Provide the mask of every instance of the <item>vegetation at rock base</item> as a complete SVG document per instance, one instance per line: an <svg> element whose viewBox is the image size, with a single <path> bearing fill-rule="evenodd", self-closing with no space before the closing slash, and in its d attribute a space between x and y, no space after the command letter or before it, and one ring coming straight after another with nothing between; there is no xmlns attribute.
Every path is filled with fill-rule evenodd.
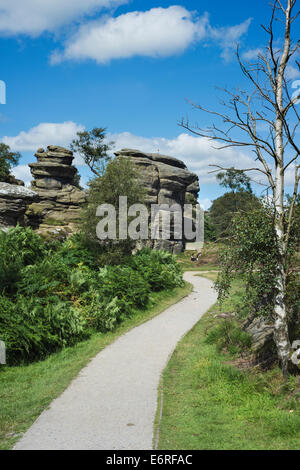
<svg viewBox="0 0 300 470"><path fill-rule="evenodd" d="M159 251L144 250L133 256L123 256L118 265L107 266L107 261L103 263L103 249L90 243L80 234L74 235L65 241L45 244L40 237L30 229L17 226L0 235L1 286L0 299L0 339L6 342L8 365L42 359L60 348L71 345L90 336L95 331L103 332L112 330L126 318L132 316L137 309L146 309L151 301L151 293L184 285L180 268L173 256Z"/></svg>
<svg viewBox="0 0 300 470"><path fill-rule="evenodd" d="M89 186L87 193L87 203L85 208L83 209L80 224L80 228L88 240L97 244L100 242L97 237L96 228L100 219L96 214L98 206L102 204L110 204L115 208L117 225L116 238L118 238L119 200L119 196L126 196L128 207L136 203L143 203L145 192L139 183L137 170L129 158L124 158L120 157L114 159L107 164L101 175L91 180ZM113 258L122 256L123 253L129 254L134 245L130 239L120 240L116 243L112 240L107 239L101 242L105 247L105 252L108 259L111 256ZM131 222L129 217L128 223Z"/></svg>

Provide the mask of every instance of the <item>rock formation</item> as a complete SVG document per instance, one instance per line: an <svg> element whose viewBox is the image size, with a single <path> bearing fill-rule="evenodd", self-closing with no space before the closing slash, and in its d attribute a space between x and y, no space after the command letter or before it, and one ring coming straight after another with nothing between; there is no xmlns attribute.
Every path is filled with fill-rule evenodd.
<svg viewBox="0 0 300 470"><path fill-rule="evenodd" d="M59 227L64 226L65 229L69 228L78 220L81 207L85 200L84 192L77 187L75 179L78 170L72 165L73 157L73 152L60 146L49 145L46 151L42 148L38 149L36 154L37 162L29 164L34 179L31 185L32 189L38 193L39 200L29 206L26 214L30 224L35 228L39 228L40 232L44 232L48 229L53 231L53 226Z"/></svg>
<svg viewBox="0 0 300 470"><path fill-rule="evenodd" d="M182 207L186 203L196 203L199 190L198 178L196 174L190 172L182 161L172 157L159 154L146 153L133 149L122 149L114 154L119 158L132 158L133 163L137 165L140 181L146 190L146 203L151 204L167 204L170 206L176 203ZM169 240L154 240L150 243L154 249L165 249L175 253L181 252L184 248L185 243L184 239L180 240L172 239L174 234L175 226L171 227L171 236Z"/></svg>
<svg viewBox="0 0 300 470"><path fill-rule="evenodd" d="M25 220L24 216L28 205L29 204L38 199L38 194L20 185L15 185L7 183L0 183L0 229L4 230L8 228L16 226L18 224L23 225L25 224Z"/></svg>

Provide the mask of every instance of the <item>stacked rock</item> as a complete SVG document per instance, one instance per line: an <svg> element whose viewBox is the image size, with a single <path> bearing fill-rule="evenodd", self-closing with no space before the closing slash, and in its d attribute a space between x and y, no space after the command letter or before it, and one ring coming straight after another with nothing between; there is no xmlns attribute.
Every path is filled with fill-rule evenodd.
<svg viewBox="0 0 300 470"><path fill-rule="evenodd" d="M0 229L5 230L18 224L25 225L25 220L24 216L28 205L38 198L38 194L20 185L16 185L7 183L0 182Z"/></svg>
<svg viewBox="0 0 300 470"><path fill-rule="evenodd" d="M72 151L55 145L49 145L46 151L42 148L38 149L36 154L37 162L29 164L32 175L34 179L31 184L32 189L38 193L39 201L29 206L26 214L31 225L36 228L42 226L66 226L77 221L79 217L82 205L85 201L85 197L84 193L76 184L77 169L72 165L73 157Z"/></svg>
<svg viewBox="0 0 300 470"><path fill-rule="evenodd" d="M162 155L158 153L146 153L133 149L122 149L114 154L119 158L131 158L133 163L137 166L139 177L139 181L146 191L146 195L145 199L147 204L167 204L170 208L174 203L180 206L182 215L184 213L183 208L185 203L196 204L199 190L198 176L187 169L186 165L182 161L170 156ZM177 228L173 222L169 239L158 239L150 242L150 246L155 249L164 249L175 253L179 253L184 249L186 241L183 236L181 239L175 239L174 234ZM159 210L162 215L163 211ZM181 223L183 226L183 219Z"/></svg>

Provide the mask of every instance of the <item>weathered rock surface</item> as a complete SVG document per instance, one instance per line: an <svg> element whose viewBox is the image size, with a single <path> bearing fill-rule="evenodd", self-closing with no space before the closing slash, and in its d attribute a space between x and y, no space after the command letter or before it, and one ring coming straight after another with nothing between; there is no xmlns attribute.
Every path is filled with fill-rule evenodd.
<svg viewBox="0 0 300 470"><path fill-rule="evenodd" d="M85 201L85 197L84 192L77 187L75 181L75 177L77 173L77 169L72 165L73 157L73 152L60 146L49 145L46 151L40 147L35 155L37 159L37 163L32 163L29 165L34 179L31 186L33 190L38 193L39 199L28 207L26 214L30 223L34 228L38 228L42 232L56 230L52 227L71 226L78 220L82 205Z"/></svg>
<svg viewBox="0 0 300 470"><path fill-rule="evenodd" d="M7 183L0 183L0 228L5 230L7 228L16 226L17 224L24 225L25 222L24 217L28 204L29 204L38 199L38 194L31 190L20 185L15 185Z"/></svg>
<svg viewBox="0 0 300 470"><path fill-rule="evenodd" d="M184 203L196 203L199 190L199 184L197 175L189 171L184 163L176 158L156 153L145 153L135 149L122 149L114 154L118 157L131 158L133 162L138 168L140 182L146 190L146 203L151 204L167 204L170 206L174 204L178 204L183 208ZM174 238L175 225L171 229L171 235L169 240L160 239L151 241L150 245L156 249L165 249L175 253L181 252L184 248L185 241L182 237L181 241Z"/></svg>
<svg viewBox="0 0 300 470"><path fill-rule="evenodd" d="M248 324L244 325L244 330L251 335L252 339L252 350L257 353L261 353L271 348L271 347L274 342L273 336L274 334L274 324L269 322L263 317L256 317Z"/></svg>

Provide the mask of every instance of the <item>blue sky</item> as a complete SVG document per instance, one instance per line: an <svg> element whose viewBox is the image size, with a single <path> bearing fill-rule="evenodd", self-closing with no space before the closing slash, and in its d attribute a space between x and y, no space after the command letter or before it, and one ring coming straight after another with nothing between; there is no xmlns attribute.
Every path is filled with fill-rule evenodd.
<svg viewBox="0 0 300 470"><path fill-rule="evenodd" d="M215 150L207 140L193 136L177 124L187 113L191 121L203 126L211 125L211 118L191 108L186 99L212 108L219 107L215 86L232 88L246 85L235 59L235 45L239 41L242 55L250 58L265 42L265 35L260 27L260 23L267 23L270 11L268 0L253 0L247 3L236 0L189 1L183 0L177 3L173 1L71 0L0 0L1 80L5 81L7 89L6 104L0 104L1 140L22 153L20 164L15 170L16 175L29 182L28 163L36 159L32 156L38 147L53 144L68 146L77 131L85 128L106 127L110 138L115 141L115 149L130 147L152 152L160 151L180 158L199 175L201 191L199 198L206 208L211 200L222 194L223 190L216 184L214 176L209 174L209 164L239 165L244 168L249 165L250 155L235 149ZM90 174L77 157L76 162L85 183ZM291 79L298 79L296 69L290 69Z"/></svg>

